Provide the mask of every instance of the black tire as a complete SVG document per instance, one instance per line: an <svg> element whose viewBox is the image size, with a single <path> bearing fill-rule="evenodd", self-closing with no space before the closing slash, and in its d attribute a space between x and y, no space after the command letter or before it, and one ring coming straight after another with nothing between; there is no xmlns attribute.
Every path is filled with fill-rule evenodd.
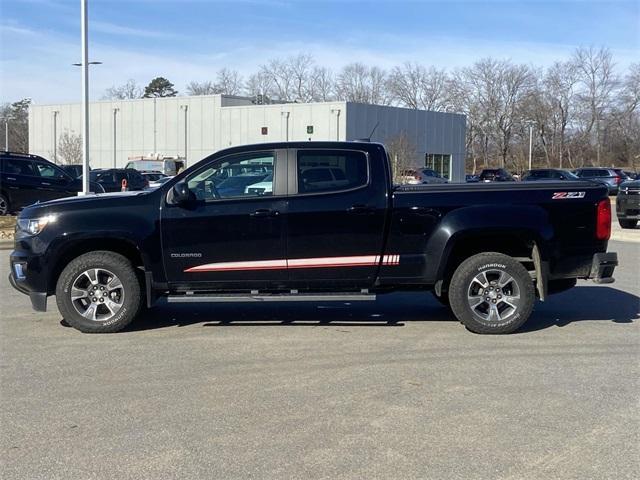
<svg viewBox="0 0 640 480"><path fill-rule="evenodd" d="M622 228L631 229L635 228L637 225L637 220L623 219L618 219L619 223Z"/></svg>
<svg viewBox="0 0 640 480"><path fill-rule="evenodd" d="M11 212L10 203L8 199L5 195L1 194L0 195L0 216L2 216L9 215Z"/></svg>
<svg viewBox="0 0 640 480"><path fill-rule="evenodd" d="M94 251L82 255L74 259L65 267L57 281L56 294L56 299L59 310L63 317L71 326L84 333L113 333L121 330L134 320L140 311L143 298L140 283L133 266L127 258L114 252L106 251ZM84 286L78 288L84 280L87 284L86 293L95 289L94 293L76 300L72 299L72 286L75 292L86 290ZM107 295L113 277L119 280L120 286L116 286L111 293L116 296L100 299L101 295ZM90 303L93 299L102 302L106 301L119 308L114 312L106 304ZM96 282L89 281L91 277L82 272L93 272ZM86 318L79 311L86 308L85 312L96 319ZM103 288L99 285L110 282ZM82 302L91 304L86 306ZM102 293L99 288L106 291ZM110 311L112 316L108 317Z"/></svg>
<svg viewBox="0 0 640 480"><path fill-rule="evenodd" d="M535 289L530 275L521 263L510 257L500 253L488 252L475 255L462 262L455 271L450 284L448 293L453 313L471 332L483 334L500 334L511 333L523 325L531 314L535 300ZM509 279L508 283L500 285L497 280ZM476 280L477 276L481 278L484 286L480 286L480 280ZM477 303L477 307L472 308L471 303Z"/></svg>

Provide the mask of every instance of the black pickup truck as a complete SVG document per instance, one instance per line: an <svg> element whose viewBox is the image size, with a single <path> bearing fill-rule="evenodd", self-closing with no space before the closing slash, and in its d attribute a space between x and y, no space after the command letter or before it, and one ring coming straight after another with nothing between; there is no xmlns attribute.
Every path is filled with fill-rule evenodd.
<svg viewBox="0 0 640 480"><path fill-rule="evenodd" d="M194 165L156 190L85 196L42 203L25 208L17 221L15 247L10 257L12 286L30 296L34 310L45 311L48 296L56 294L58 309L69 324L84 332L117 332L131 322L143 308L152 306L160 296L171 302L280 301L343 301L374 300L377 294L395 291L432 291L470 331L481 333L511 333L530 317L536 299L573 287L578 278L609 284L617 261L616 253L606 253L611 223L611 210L606 188L589 182L438 184L394 187L387 154L383 145L363 142L308 142L249 145L220 151Z"/></svg>

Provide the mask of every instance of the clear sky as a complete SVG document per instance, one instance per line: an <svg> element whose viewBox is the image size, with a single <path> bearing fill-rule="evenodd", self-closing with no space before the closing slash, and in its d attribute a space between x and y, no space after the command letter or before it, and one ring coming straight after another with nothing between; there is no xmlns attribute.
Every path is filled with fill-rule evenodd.
<svg viewBox="0 0 640 480"><path fill-rule="evenodd" d="M388 68L408 60L450 69L470 64L482 57L491 56L541 66L568 58L577 45L610 47L620 70L640 58L640 0L596 1L420 1L232 0L89 0L90 42L90 59L105 62L91 70L91 97L97 100L108 86L124 83L129 77L145 85L153 76L167 76L181 92L188 81L213 79L218 68L229 67L247 74L269 58L305 52L313 55L318 63L337 71L345 64L356 61ZM30 96L37 103L79 100L80 71L70 64L80 61L80 0L0 0L0 101L4 102Z"/></svg>

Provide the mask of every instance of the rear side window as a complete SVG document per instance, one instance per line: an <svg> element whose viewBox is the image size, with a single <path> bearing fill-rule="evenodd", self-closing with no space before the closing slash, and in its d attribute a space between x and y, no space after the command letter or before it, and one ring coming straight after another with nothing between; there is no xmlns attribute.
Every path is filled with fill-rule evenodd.
<svg viewBox="0 0 640 480"><path fill-rule="evenodd" d="M306 150L298 152L297 165L298 193L320 193L338 191L351 189L366 185L368 181L368 164L366 155L362 152L354 151L326 150Z"/></svg>
<svg viewBox="0 0 640 480"><path fill-rule="evenodd" d="M28 161L16 159L4 158L4 173L9 174L15 175L19 175L36 176L36 173L34 169L31 161Z"/></svg>

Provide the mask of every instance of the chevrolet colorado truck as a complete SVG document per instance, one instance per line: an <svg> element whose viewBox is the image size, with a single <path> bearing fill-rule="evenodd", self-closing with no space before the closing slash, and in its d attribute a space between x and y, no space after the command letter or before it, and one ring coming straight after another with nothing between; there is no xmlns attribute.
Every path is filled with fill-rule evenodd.
<svg viewBox="0 0 640 480"><path fill-rule="evenodd" d="M577 279L590 279L599 283L611 283L618 256L606 252L611 226L611 210L606 187L589 182L439 184L395 186L384 145L365 142L286 142L235 147L214 153L155 190L82 196L32 205L23 210L17 221L14 251L10 254L10 283L29 296L34 310L45 311L48 296L55 295L58 309L68 323L84 333L115 332L125 328L145 307L150 307L161 297L173 302L307 301L313 302L375 300L377 295L395 291L432 291L470 331L478 333L508 333L516 330L528 319L537 300L574 286Z"/></svg>

